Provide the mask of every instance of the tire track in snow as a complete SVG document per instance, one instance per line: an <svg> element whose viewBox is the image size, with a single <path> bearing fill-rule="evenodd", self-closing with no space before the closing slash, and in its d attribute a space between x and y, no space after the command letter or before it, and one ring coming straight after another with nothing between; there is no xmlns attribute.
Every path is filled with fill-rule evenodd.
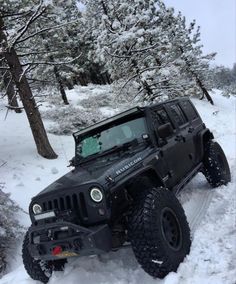
<svg viewBox="0 0 236 284"><path fill-rule="evenodd" d="M191 234L193 235L203 219L211 202L214 192L214 190L207 189L206 191L196 192L198 193L193 193L193 194L190 200L183 204L183 207L185 211L189 224L191 230Z"/></svg>

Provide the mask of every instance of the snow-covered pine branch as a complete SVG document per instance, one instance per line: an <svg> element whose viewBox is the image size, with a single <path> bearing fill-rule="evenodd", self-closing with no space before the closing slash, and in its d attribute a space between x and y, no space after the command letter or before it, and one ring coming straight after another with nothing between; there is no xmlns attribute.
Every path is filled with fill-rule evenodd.
<svg viewBox="0 0 236 284"><path fill-rule="evenodd" d="M22 64L22 67L30 66L35 65L53 65L51 66L58 65L66 65L74 62L80 58L81 56L81 54L75 58L72 59L68 61L56 62L48 62L50 61L46 62L48 61L42 62L29 62Z"/></svg>
<svg viewBox="0 0 236 284"><path fill-rule="evenodd" d="M25 25L20 28L19 28L17 36L14 38L9 42L10 46L9 46L10 48L16 45L15 44L19 43L18 42L23 36L26 33L30 26L31 25L45 12L46 8L46 7L43 6L43 1L40 1L38 7L36 7L35 11L28 20L25 24Z"/></svg>
<svg viewBox="0 0 236 284"><path fill-rule="evenodd" d="M70 22L54 26L45 28L35 32L23 38L18 40L17 42L18 44L30 39L31 38L42 33L44 33L48 31L59 29L65 26L72 24L78 23L78 20Z"/></svg>

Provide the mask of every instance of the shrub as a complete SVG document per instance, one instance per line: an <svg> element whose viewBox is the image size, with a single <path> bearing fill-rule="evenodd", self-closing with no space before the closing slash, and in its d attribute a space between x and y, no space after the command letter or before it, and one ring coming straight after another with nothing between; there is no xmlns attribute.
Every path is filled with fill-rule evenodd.
<svg viewBox="0 0 236 284"><path fill-rule="evenodd" d="M16 217L16 214L21 210L17 204L13 201L10 199L10 195L3 192L2 190L4 186L5 185L0 183L0 276L4 271L7 265L7 256L12 248L15 246L17 240L21 238L22 234L24 231L24 227L20 225Z"/></svg>
<svg viewBox="0 0 236 284"><path fill-rule="evenodd" d="M54 121L54 124L49 127L48 132L59 135L69 135L73 132L81 129L99 121L103 119L104 117L100 111L95 108L88 109L78 108L68 105L70 106L57 107L43 112L42 115L45 118Z"/></svg>

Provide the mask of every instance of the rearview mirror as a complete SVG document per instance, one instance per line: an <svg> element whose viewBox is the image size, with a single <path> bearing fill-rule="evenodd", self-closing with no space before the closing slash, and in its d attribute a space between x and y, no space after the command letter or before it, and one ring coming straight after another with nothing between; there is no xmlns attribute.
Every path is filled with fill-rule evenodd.
<svg viewBox="0 0 236 284"><path fill-rule="evenodd" d="M174 131L172 126L169 122L165 124L158 127L157 131L160 138L164 139L172 135Z"/></svg>

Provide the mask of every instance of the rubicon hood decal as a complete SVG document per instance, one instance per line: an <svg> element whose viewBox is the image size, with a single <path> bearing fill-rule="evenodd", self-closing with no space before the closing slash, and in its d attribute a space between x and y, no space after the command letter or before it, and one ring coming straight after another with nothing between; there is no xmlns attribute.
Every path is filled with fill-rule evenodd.
<svg viewBox="0 0 236 284"><path fill-rule="evenodd" d="M115 171L116 175L118 175L124 172L136 164L142 160L142 158L140 157L135 158L132 162L131 160L130 162L126 164L122 167L117 170L116 169L116 173Z"/></svg>
<svg viewBox="0 0 236 284"><path fill-rule="evenodd" d="M132 156L125 159L120 162L113 164L112 168L111 169L106 171L105 176L110 178L115 179L121 176L127 171L131 170L140 164L146 157L150 155L153 150L152 148L147 148L142 151Z"/></svg>

